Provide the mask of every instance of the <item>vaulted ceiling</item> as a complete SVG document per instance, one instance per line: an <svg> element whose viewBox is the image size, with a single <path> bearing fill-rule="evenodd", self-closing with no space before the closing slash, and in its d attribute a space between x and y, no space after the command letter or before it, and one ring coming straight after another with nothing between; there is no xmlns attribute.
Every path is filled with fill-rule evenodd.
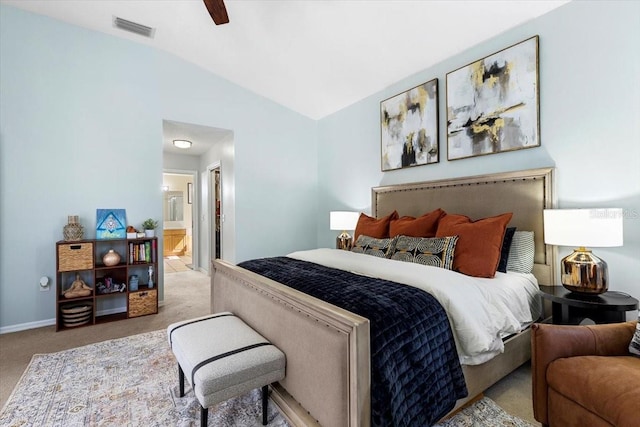
<svg viewBox="0 0 640 427"><path fill-rule="evenodd" d="M471 1L369 0L225 0L230 23L215 26L202 0L1 0L2 4L10 5L80 26L151 46L171 53L200 66L224 78L313 119L319 119L362 99L414 73L431 66L461 51L567 3L567 0L475 0ZM153 38L148 38L114 27L114 16L155 28Z"/></svg>

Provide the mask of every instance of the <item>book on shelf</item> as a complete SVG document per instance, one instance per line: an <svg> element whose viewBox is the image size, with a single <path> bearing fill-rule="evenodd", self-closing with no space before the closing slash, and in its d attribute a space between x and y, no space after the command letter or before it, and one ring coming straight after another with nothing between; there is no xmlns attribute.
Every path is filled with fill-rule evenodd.
<svg viewBox="0 0 640 427"><path fill-rule="evenodd" d="M129 242L129 246L128 255L130 264L139 263L147 263L156 262L156 258L157 246L156 240L151 241L139 242Z"/></svg>

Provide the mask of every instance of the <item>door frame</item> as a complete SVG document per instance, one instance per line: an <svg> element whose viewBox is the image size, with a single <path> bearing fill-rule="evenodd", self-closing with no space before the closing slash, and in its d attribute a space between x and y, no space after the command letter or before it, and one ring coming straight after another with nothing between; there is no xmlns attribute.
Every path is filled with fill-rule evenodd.
<svg viewBox="0 0 640 427"><path fill-rule="evenodd" d="M208 188L207 209L209 225L208 242L209 246L209 259L213 261L215 254L215 209L212 207L215 200L215 191L212 180L212 172L217 169L219 170L221 207L220 212L220 242L221 246L220 253L220 257L223 258L223 249L222 242L224 231L224 205L222 202L222 191L223 187L222 182L222 166L220 160L207 165L206 171L207 170L206 180Z"/></svg>

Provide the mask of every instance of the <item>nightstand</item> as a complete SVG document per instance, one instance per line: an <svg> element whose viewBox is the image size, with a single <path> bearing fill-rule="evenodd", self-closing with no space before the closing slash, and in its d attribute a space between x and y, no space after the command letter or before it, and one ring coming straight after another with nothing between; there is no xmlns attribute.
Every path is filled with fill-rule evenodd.
<svg viewBox="0 0 640 427"><path fill-rule="evenodd" d="M614 323L626 321L626 311L638 310L638 300L623 292L610 291L597 295L578 294L570 291L561 286L541 286L540 287L542 297L552 302L552 323L557 324L579 324L586 318L590 319L597 324L604 323Z"/></svg>

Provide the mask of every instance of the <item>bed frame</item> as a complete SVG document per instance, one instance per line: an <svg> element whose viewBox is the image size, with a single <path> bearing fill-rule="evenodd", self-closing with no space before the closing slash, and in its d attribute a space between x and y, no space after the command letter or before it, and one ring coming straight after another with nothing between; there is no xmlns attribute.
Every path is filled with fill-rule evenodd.
<svg viewBox="0 0 640 427"><path fill-rule="evenodd" d="M283 351L287 358L286 378L272 387L272 399L289 422L296 426L370 426L370 366L369 323L367 319L221 260L214 260L212 264L211 312L232 311ZM378 218L396 210L401 215L417 216L439 207L450 213L464 214L475 219L513 211L513 217L509 225L535 232L535 260L534 273L540 284L552 284L556 256L554 248L543 243L543 209L554 207L553 184L553 168L539 169L372 188L372 214ZM527 330L506 340L504 353L481 365L463 367L469 395L458 401L455 410L530 359L530 334Z"/></svg>

